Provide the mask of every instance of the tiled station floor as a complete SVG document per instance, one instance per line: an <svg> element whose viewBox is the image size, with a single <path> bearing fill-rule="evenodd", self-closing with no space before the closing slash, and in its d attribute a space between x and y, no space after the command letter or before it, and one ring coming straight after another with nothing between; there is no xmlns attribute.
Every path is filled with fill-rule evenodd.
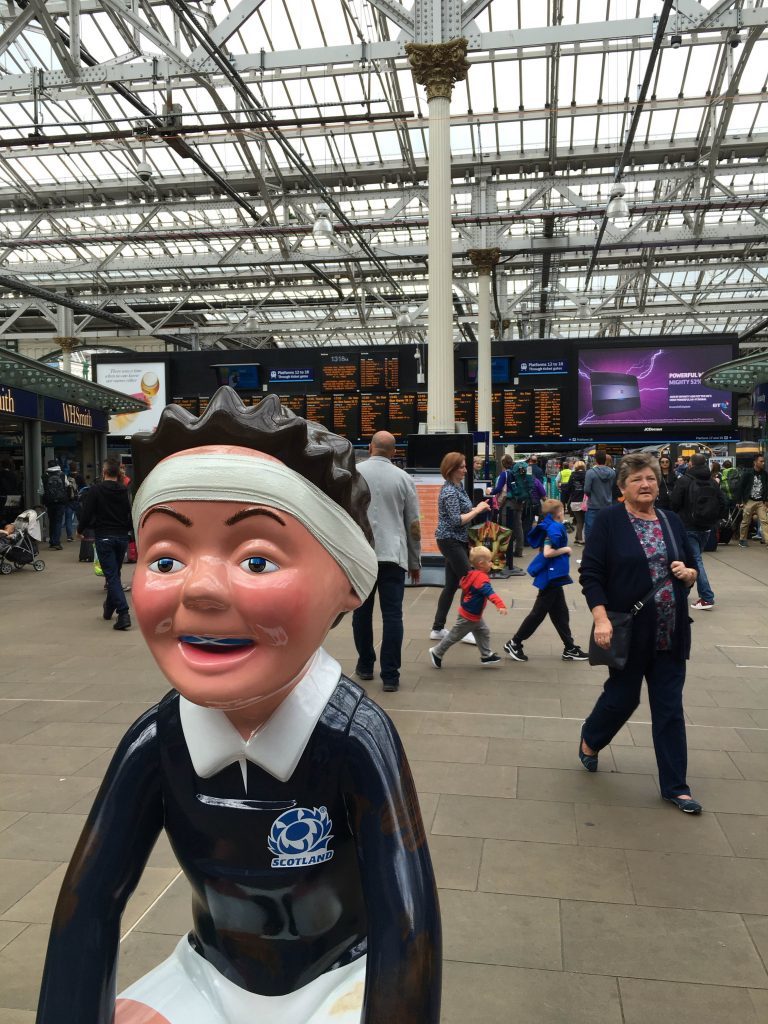
<svg viewBox="0 0 768 1024"><path fill-rule="evenodd" d="M643 1024L658 1019L680 1024L768 1023L768 549L755 543L746 552L731 545L708 557L718 608L697 616L686 693L691 787L706 809L700 818L687 817L659 799L646 701L601 760L600 774L588 775L577 762L578 725L601 689L601 670L563 662L550 625L525 645L531 661L481 671L476 650L463 644L449 653L439 673L429 665L427 636L438 591L422 588L407 591L403 678L399 694L370 693L390 711L403 737L415 775L441 893L445 945L444 1024ZM0 578L0 1024L32 1023L51 911L67 861L113 748L127 724L167 689L137 630L119 635L100 618L101 585L71 545L45 555L48 568ZM189 925L188 896L167 842L161 840L122 921L120 984L125 985L162 959ZM488 611L497 651L533 601L527 578L499 583L498 590L516 605L506 620ZM355 664L349 619L331 635L328 648L349 673ZM567 592L578 642L586 643L588 616L575 585Z"/></svg>

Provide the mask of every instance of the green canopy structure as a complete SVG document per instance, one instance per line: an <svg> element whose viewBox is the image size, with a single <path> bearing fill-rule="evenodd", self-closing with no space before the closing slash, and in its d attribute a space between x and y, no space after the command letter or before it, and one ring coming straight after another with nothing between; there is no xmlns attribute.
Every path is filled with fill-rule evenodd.
<svg viewBox="0 0 768 1024"><path fill-rule="evenodd" d="M759 383L768 382L768 349L715 366L702 375L702 381L705 385L735 392L750 393Z"/></svg>
<svg viewBox="0 0 768 1024"><path fill-rule="evenodd" d="M95 383L71 375L33 359L8 351L0 350L0 387L14 387L32 391L43 396L89 407L113 414L139 412L146 408L146 403L133 397Z"/></svg>

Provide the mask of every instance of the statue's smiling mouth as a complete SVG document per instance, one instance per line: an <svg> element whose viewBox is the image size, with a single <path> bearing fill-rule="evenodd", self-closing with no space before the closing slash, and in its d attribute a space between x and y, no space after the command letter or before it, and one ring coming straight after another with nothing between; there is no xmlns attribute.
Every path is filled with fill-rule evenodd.
<svg viewBox="0 0 768 1024"><path fill-rule="evenodd" d="M239 653L246 649L254 646L253 638L239 637L218 637L199 635L181 635L178 640L185 648L214 655L223 655Z"/></svg>

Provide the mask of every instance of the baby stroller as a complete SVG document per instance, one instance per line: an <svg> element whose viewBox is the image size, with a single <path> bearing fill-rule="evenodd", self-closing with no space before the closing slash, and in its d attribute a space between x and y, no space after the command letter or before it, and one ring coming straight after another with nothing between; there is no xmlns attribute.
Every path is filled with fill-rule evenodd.
<svg viewBox="0 0 768 1024"><path fill-rule="evenodd" d="M45 570L45 562L38 557L38 541L42 540L41 521L46 513L31 509L19 514L14 522L12 532L0 531L0 574L9 574L15 569L19 570L30 563L36 572Z"/></svg>

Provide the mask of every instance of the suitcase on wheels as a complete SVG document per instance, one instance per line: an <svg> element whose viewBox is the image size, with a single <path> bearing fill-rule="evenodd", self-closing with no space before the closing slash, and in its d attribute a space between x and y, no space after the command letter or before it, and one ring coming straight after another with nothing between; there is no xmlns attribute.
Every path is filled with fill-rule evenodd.
<svg viewBox="0 0 768 1024"><path fill-rule="evenodd" d="M94 560L94 540L84 539L80 543L79 562L87 562L92 563Z"/></svg>

